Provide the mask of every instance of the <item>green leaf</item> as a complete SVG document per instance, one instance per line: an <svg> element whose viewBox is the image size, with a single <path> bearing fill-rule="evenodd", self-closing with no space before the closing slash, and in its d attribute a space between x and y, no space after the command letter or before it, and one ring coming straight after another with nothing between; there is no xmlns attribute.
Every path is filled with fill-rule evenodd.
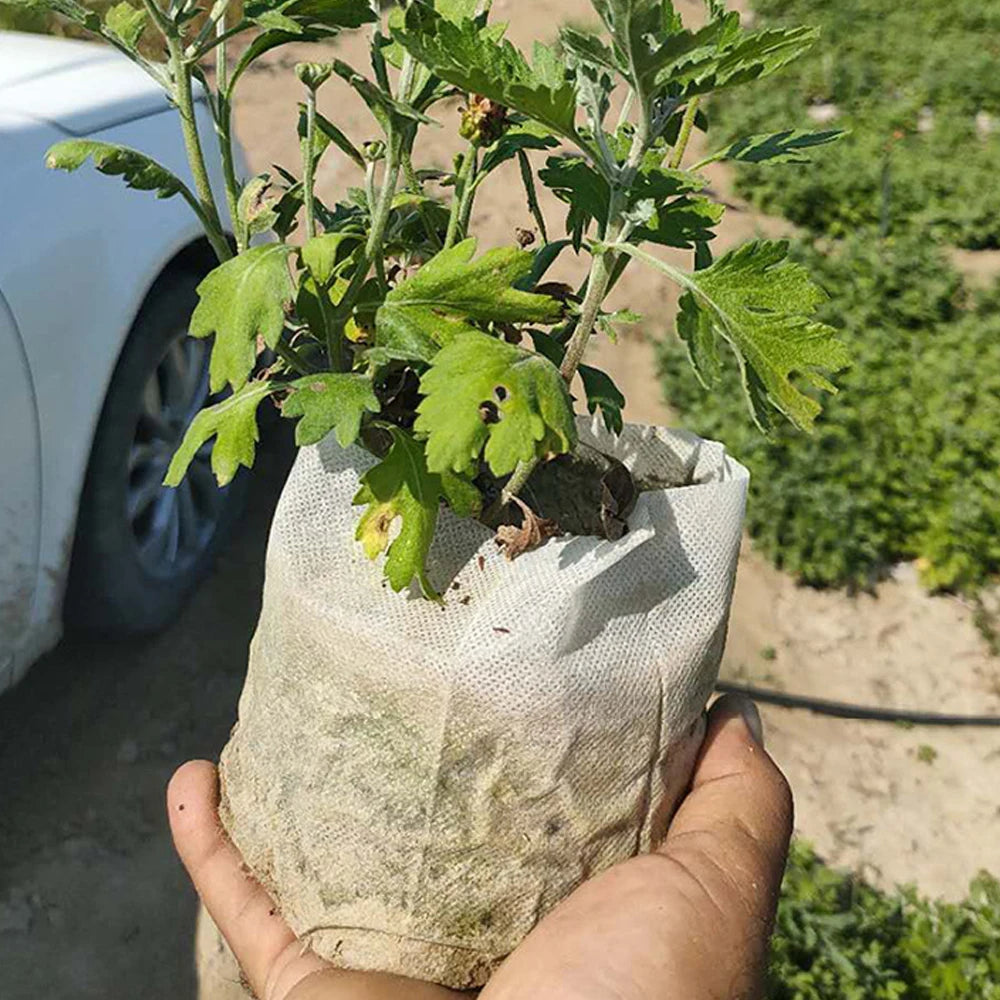
<svg viewBox="0 0 1000 1000"><path fill-rule="evenodd" d="M687 288L680 301L678 332L687 344L691 360L700 379L708 385L716 381L719 375L718 336L728 343L738 358L752 415L763 431L770 428L775 408L799 428L809 430L821 409L819 402L798 390L789 378L795 372L817 388L836 393L835 387L819 371L838 371L850 363L849 353L832 328L811 318L817 307L826 299L825 293L811 280L805 268L787 260L788 241L753 241L720 257L710 267L687 274L635 247L619 244L614 247L650 264Z"/></svg>
<svg viewBox="0 0 1000 1000"><path fill-rule="evenodd" d="M632 239L636 241L647 241L676 248L689 249L698 244L703 244L715 238L714 227L720 223L726 207L705 197L695 196L683 196L656 210L650 219L634 231Z"/></svg>
<svg viewBox="0 0 1000 1000"><path fill-rule="evenodd" d="M99 14L74 0L14 0L12 5L36 9L50 10L56 13L89 31L97 33L101 31L101 20Z"/></svg>
<svg viewBox="0 0 1000 1000"><path fill-rule="evenodd" d="M606 427L611 433L620 434L623 426L622 410L626 402L625 397L608 374L601 370L590 366L581 364L578 369L586 393L588 410L592 415L599 408Z"/></svg>
<svg viewBox="0 0 1000 1000"><path fill-rule="evenodd" d="M496 31L468 19L456 23L440 15L424 2L413 2L406 13L404 27L392 26L393 37L419 61L430 68L437 76L465 92L482 95L540 122L562 136L575 139L576 98L574 82L566 66L558 60L552 49L536 42L532 66L508 40L496 38Z"/></svg>
<svg viewBox="0 0 1000 1000"><path fill-rule="evenodd" d="M392 97L342 60L337 59L332 62L333 71L352 87L363 99L379 123L386 128L391 120L398 123L407 121L438 126L440 124L409 105L401 102Z"/></svg>
<svg viewBox="0 0 1000 1000"><path fill-rule="evenodd" d="M290 418L301 418L296 426L295 441L298 446L316 444L333 431L340 446L345 448L354 443L358 436L364 411L378 413L380 405L369 378L359 374L324 373L303 377L291 383L292 392L282 403L282 416Z"/></svg>
<svg viewBox="0 0 1000 1000"><path fill-rule="evenodd" d="M264 31L254 37L240 57L229 78L226 93L231 97L238 80L254 61L267 52L291 42L317 41L333 37L338 33L336 29L315 26L305 29L296 23L291 30L276 28Z"/></svg>
<svg viewBox="0 0 1000 1000"><path fill-rule="evenodd" d="M327 144L331 143L335 145L357 165L364 170L366 163L361 153L346 135L332 122L318 111L316 117L316 126L321 136L326 140Z"/></svg>
<svg viewBox="0 0 1000 1000"><path fill-rule="evenodd" d="M110 31L128 48L134 50L137 46L145 29L147 18L146 11L134 8L130 3L123 1L109 8L105 16L105 27Z"/></svg>
<svg viewBox="0 0 1000 1000"><path fill-rule="evenodd" d="M800 130L785 130L777 133L751 135L740 139L699 162L697 169L714 162L727 161L753 163L769 161L773 163L809 163L809 157L803 154L805 150L839 140L847 133L841 130L816 131Z"/></svg>
<svg viewBox="0 0 1000 1000"><path fill-rule="evenodd" d="M255 457L255 447L259 437L256 414L259 403L280 386L268 381L258 381L245 386L221 402L200 411L190 425L168 468L164 481L165 485L176 487L181 482L196 454L212 437L216 437L211 456L211 465L220 486L224 486L232 480L240 466L252 467Z"/></svg>
<svg viewBox="0 0 1000 1000"><path fill-rule="evenodd" d="M531 271L534 260L533 253L512 247L491 249L473 261L477 243L473 237L435 255L412 276L390 291L376 316L376 338L378 345L409 350L414 358L430 361L440 347L459 335L474 330L471 321L513 323L528 322L550 324L562 318L563 305L554 298L518 290L512 286Z"/></svg>
<svg viewBox="0 0 1000 1000"><path fill-rule="evenodd" d="M601 67L615 73L628 75L628 67L619 60L613 50L606 45L597 34L578 30L570 27L561 27L559 34L560 44L579 61Z"/></svg>
<svg viewBox="0 0 1000 1000"><path fill-rule="evenodd" d="M425 397L419 404L415 432L427 438L427 463L432 471L474 472L481 453L495 475L502 476L512 472L518 462L569 451L577 440L570 396L558 369L546 358L479 332L473 332L457 337L437 354L421 381L421 390Z"/></svg>
<svg viewBox="0 0 1000 1000"><path fill-rule="evenodd" d="M566 229L571 238L574 249L579 250L585 233L591 222L596 219L600 222L606 221L609 206L610 190L607 181L582 158L575 156L553 156L548 159L545 167L538 171L539 178L558 198L569 206L566 222Z"/></svg>
<svg viewBox="0 0 1000 1000"><path fill-rule="evenodd" d="M280 243L271 243L250 249L215 268L198 286L199 302L191 318L190 333L197 338L215 334L210 367L211 389L219 392L228 382L236 391L246 384L257 355L257 338L261 337L266 345L273 349L277 344L285 325L285 307L292 302L295 292L287 261L294 248Z"/></svg>
<svg viewBox="0 0 1000 1000"><path fill-rule="evenodd" d="M725 35L734 18L738 26L738 15L732 14L721 20L714 21L695 32L685 29L669 0L595 0L594 5L612 36L614 64L630 79L641 94L649 94L668 77L673 78L680 67L709 64L717 52L719 43Z"/></svg>
<svg viewBox="0 0 1000 1000"><path fill-rule="evenodd" d="M81 139L72 139L55 143L46 153L46 166L51 169L61 169L71 173L77 169L89 158L99 172L112 176L122 176L127 186L137 190L155 191L158 198L167 199L179 193L192 197L183 182L167 169L146 155L131 148L101 141Z"/></svg>
<svg viewBox="0 0 1000 1000"><path fill-rule="evenodd" d="M302 262L316 282L325 286L335 279L351 257L352 251L363 241L360 234L345 232L331 232L310 238L299 250Z"/></svg>
<svg viewBox="0 0 1000 1000"><path fill-rule="evenodd" d="M811 27L767 29L755 32L739 33L735 30L728 31L729 39L721 45L718 54L711 59L697 62L690 66L672 67L669 74L664 74L663 81L681 85L685 97L723 89L766 77L776 72L808 51L818 38L818 31ZM738 27L738 15L731 13L726 18L735 18Z"/></svg>
<svg viewBox="0 0 1000 1000"><path fill-rule="evenodd" d="M719 223L725 207L704 197L693 197L686 193L701 190L705 185L704 179L688 171L670 169L649 163L641 169L628 193L630 208L643 210L640 215L642 225L635 230L636 238L681 248L689 248L696 242L715 238L711 228ZM603 225L607 222L611 192L607 181L581 157L549 157L546 167L539 171L539 178L561 200L569 205L566 226L578 250L584 234L593 220Z"/></svg>
<svg viewBox="0 0 1000 1000"><path fill-rule="evenodd" d="M479 176L484 177L503 163L517 156L519 151L550 149L558 145L558 141L545 129L533 122L529 122L509 128L501 137L483 151Z"/></svg>
<svg viewBox="0 0 1000 1000"><path fill-rule="evenodd" d="M436 525L440 499L446 499L459 516L472 516L478 512L482 497L473 485L452 474L435 474L428 471L423 446L411 436L395 426L389 426L393 444L386 456L361 477L361 486L352 503L367 506L357 526L356 534L370 560L387 551L385 575L394 591L399 592L417 578L426 597L439 600L427 577L425 565ZM401 521L399 532L390 544L390 530L397 519Z"/></svg>
<svg viewBox="0 0 1000 1000"><path fill-rule="evenodd" d="M290 31L295 34L303 27L318 25L329 28L342 29L354 29L377 19L368 0L285 0L278 2L271 0L250 0L244 6L245 17L264 27Z"/></svg>

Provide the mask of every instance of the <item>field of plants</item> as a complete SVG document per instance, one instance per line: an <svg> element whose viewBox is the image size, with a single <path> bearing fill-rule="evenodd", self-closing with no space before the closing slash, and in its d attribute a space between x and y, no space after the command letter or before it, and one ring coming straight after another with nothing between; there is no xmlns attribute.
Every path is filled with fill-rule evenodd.
<svg viewBox="0 0 1000 1000"><path fill-rule="evenodd" d="M996 0L967 4L920 0L898 5L879 0L850 0L832 5L821 0L757 0L752 6L761 24L808 23L821 27L821 38L809 58L789 67L777 84L748 102L737 95L715 106L714 124L732 137L770 131L775 122L815 128L818 120L851 133L837 148L823 151L811 168L780 172L751 168L742 173L737 188L759 205L815 232L839 237L869 227L895 233L908 227L968 248L1000 247L1000 190L993 179L1000 154L1000 6Z"/></svg>
<svg viewBox="0 0 1000 1000"><path fill-rule="evenodd" d="M902 6L867 0L830 5L811 0L760 0L753 9L765 25L792 19L817 23L824 29L816 52L779 77L761 98L748 103L736 95L712 105L713 122L728 140L769 129L777 119L814 127L818 108L829 126L850 130L846 137L797 167L742 165L735 176L736 189L759 207L784 216L806 230L798 249L831 296L823 316L850 344L855 366L840 379L842 394L828 403L811 438L778 430L764 439L741 417L736 393L706 394L682 365L684 347L673 341L661 355L667 397L697 432L725 440L753 472L749 530L760 548L781 567L808 584L866 588L901 560L915 559L927 587L975 595L1000 573L1000 451L995 430L1000 422L1000 325L997 290L971 290L951 264L947 246L994 247L1000 235L1000 187L993 181L1000 158L1000 135L993 128L1000 98L997 44L1000 4L959 5L924 2ZM734 365L726 375L734 388L739 378Z"/></svg>
<svg viewBox="0 0 1000 1000"><path fill-rule="evenodd" d="M740 374L734 362L723 375L728 391L708 394L689 370L684 344L671 336L658 351L666 399L693 431L725 442L752 471L747 527L757 550L805 585L869 591L900 562L913 560L925 588L961 594L978 606L977 622L996 646L996 623L978 597L997 586L1000 562L1000 286L979 287L958 269L952 247L977 250L1000 246L1000 187L994 182L1000 158L1000 2L972 5L919 1L901 6L881 0L758 0L750 5L760 26L807 22L823 28L817 49L748 102L737 91L711 105L712 148L791 123L798 128L845 128L849 135L796 166L741 164L730 175L736 191L756 208L791 221L802 231L794 249L831 297L820 313L848 342L855 365L837 379L842 392L825 404L811 437L776 427L766 438L746 420L739 394ZM996 880L983 874L960 904L928 903L911 890L882 891L827 866L802 842L793 847L775 937L769 997L820 1000L827 998L967 997L998 996L1000 921ZM916 757L933 766L933 750Z"/></svg>

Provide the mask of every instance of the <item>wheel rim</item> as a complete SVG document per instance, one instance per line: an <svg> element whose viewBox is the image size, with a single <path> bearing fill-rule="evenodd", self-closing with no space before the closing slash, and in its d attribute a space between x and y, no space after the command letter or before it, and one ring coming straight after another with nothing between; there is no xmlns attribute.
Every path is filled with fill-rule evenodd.
<svg viewBox="0 0 1000 1000"><path fill-rule="evenodd" d="M216 532L226 491L219 489L210 467L210 443L198 450L182 483L175 489L161 484L174 453L192 419L209 399L209 344L183 333L174 338L145 384L129 453L126 498L127 515L140 561L148 572L158 577L170 577L185 571L205 550Z"/></svg>

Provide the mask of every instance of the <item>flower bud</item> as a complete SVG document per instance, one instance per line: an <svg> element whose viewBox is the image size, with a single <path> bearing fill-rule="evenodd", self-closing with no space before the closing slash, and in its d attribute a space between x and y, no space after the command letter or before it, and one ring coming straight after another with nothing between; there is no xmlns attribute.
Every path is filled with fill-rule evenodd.
<svg viewBox="0 0 1000 1000"><path fill-rule="evenodd" d="M462 137L479 146L489 146L503 135L509 125L506 107L480 95L471 95L468 104L462 111L462 118L459 132Z"/></svg>
<svg viewBox="0 0 1000 1000"><path fill-rule="evenodd" d="M332 72L331 64L304 62L295 64L295 72L298 78L309 90L316 91L329 78Z"/></svg>

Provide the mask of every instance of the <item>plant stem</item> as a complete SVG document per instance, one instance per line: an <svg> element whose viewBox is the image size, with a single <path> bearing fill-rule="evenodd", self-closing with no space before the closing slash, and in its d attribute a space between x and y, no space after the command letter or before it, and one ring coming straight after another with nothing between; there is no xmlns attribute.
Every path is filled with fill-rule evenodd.
<svg viewBox="0 0 1000 1000"><path fill-rule="evenodd" d="M225 40L226 26L226 13L223 9L216 27L217 36L216 59L217 116L216 126L228 208L232 230L236 238L237 254L247 248L248 236L238 212L238 203L240 186L235 172L232 133L231 97L228 80L227 45Z"/></svg>
<svg viewBox="0 0 1000 1000"><path fill-rule="evenodd" d="M175 34L165 34L174 88L173 96L179 112L185 146L195 185L195 190L204 213L206 235L220 262L224 262L232 257L232 252L224 233L208 175L196 120L190 70L184 59L181 39ZM151 0L145 0L147 8L157 9Z"/></svg>
<svg viewBox="0 0 1000 1000"><path fill-rule="evenodd" d="M547 231L543 215L537 199L537 195L529 159L523 150L519 150L517 155L523 184L526 192L528 207L538 228L543 243L548 243Z"/></svg>
<svg viewBox="0 0 1000 1000"><path fill-rule="evenodd" d="M303 178L303 193L305 216L306 236L310 239L316 236L314 192L314 183L315 163L314 150L316 119L316 91L311 87L307 87L306 102L306 134L302 142Z"/></svg>
<svg viewBox="0 0 1000 1000"><path fill-rule="evenodd" d="M387 156L382 188L373 212L368 237L350 281L332 317L333 335L336 339L337 356L331 356L331 365L337 370L341 370L337 363L343 344L343 328L350 316L358 295L363 287L372 263L381 252L386 227L391 213L392 203L398 183L403 157L412 141L412 132L408 135L401 135L391 123L387 133ZM411 88L416 64L408 54L404 59L398 86L398 99L406 103Z"/></svg>
<svg viewBox="0 0 1000 1000"><path fill-rule="evenodd" d="M472 162L469 179L463 191L460 209L460 230L464 239L468 234L471 214L477 186L476 182L479 168L479 150L475 148L472 152Z"/></svg>
<svg viewBox="0 0 1000 1000"><path fill-rule="evenodd" d="M677 142L671 154L668 164L669 169L679 169L691 135L699 103L699 96L694 96L689 101L682 120Z"/></svg>
<svg viewBox="0 0 1000 1000"><path fill-rule="evenodd" d="M461 154L462 160L456 172L455 185L451 206L448 226L445 240L444 249L448 249L455 244L461 220L464 194L466 188L469 184L475 157L475 149L470 145L465 152Z"/></svg>
<svg viewBox="0 0 1000 1000"><path fill-rule="evenodd" d="M275 347L275 353L287 366L298 374L303 375L307 375L315 373L316 369L303 359L299 352L293 347L283 341L279 340Z"/></svg>
<svg viewBox="0 0 1000 1000"><path fill-rule="evenodd" d="M588 278L579 321L568 343L559 372L568 383L572 382L593 332L601 306L606 296L612 276L616 269L616 256L613 252L604 251L595 253ZM613 243L619 240L625 224L624 213L627 206L627 194L648 147L649 137L648 115L642 114L639 120L628 158L612 188L605 236L606 242ZM506 503L520 492L539 462L537 457L528 462L520 462L502 493L502 502Z"/></svg>

